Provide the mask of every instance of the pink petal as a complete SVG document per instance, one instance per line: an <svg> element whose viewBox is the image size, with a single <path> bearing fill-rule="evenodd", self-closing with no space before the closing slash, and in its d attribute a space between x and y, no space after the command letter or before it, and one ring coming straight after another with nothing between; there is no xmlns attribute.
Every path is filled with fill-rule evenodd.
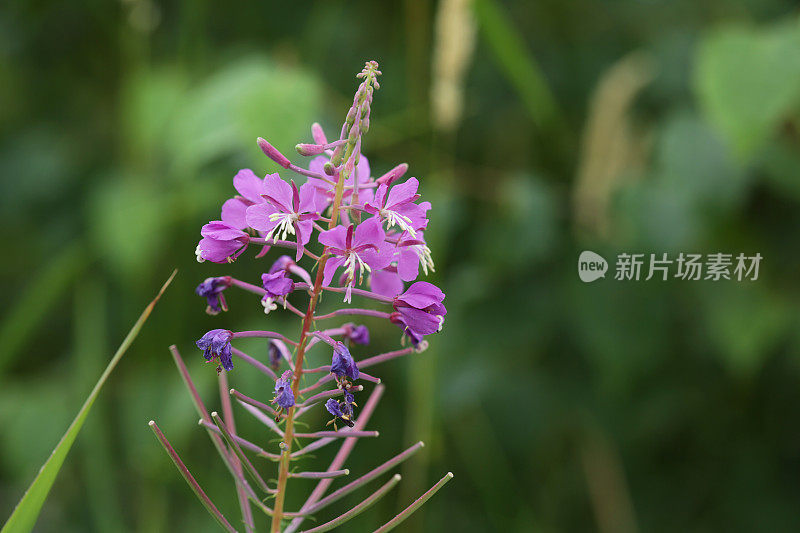
<svg viewBox="0 0 800 533"><path fill-rule="evenodd" d="M240 230L222 221L212 221L202 227L201 231L201 235L208 238L223 241L240 239L247 236L247 234Z"/></svg>
<svg viewBox="0 0 800 533"><path fill-rule="evenodd" d="M383 296L394 297L400 294L404 290L403 282L400 278L397 273L384 270L373 270L373 271L370 277L370 286L372 291Z"/></svg>
<svg viewBox="0 0 800 533"><path fill-rule="evenodd" d="M378 217L371 217L357 226L356 225L353 241L353 247L365 244L370 244L379 247L383 245L385 237L385 233L383 229L381 221Z"/></svg>
<svg viewBox="0 0 800 533"><path fill-rule="evenodd" d="M286 182L276 173L267 176L264 181L264 194L266 194L279 203L283 211L290 213L292 212L292 189L289 183Z"/></svg>
<svg viewBox="0 0 800 533"><path fill-rule="evenodd" d="M443 292L436 286L428 282L421 281L413 283L398 299L418 309L423 309L429 306L442 302L445 296Z"/></svg>
<svg viewBox="0 0 800 533"><path fill-rule="evenodd" d="M269 203L263 203L248 207L246 211L246 221L248 226L259 231L267 232L273 229L278 223L278 221L271 221L269 217L272 214L278 212L278 209Z"/></svg>
<svg viewBox="0 0 800 533"><path fill-rule="evenodd" d="M344 263L345 259L342 257L337 256L329 258L325 265L324 272L323 285L329 286L334 276L337 269Z"/></svg>
<svg viewBox="0 0 800 533"><path fill-rule="evenodd" d="M222 241L206 237L199 242L199 248L201 252L201 257L206 260L217 263L227 263L227 258L233 255L237 250L243 246L241 242L233 240Z"/></svg>
<svg viewBox="0 0 800 533"><path fill-rule="evenodd" d="M419 184L417 179L412 177L404 183L393 186L389 192L386 204L386 209L391 209L397 205L410 202L416 199L415 197Z"/></svg>
<svg viewBox="0 0 800 533"><path fill-rule="evenodd" d="M311 183L305 183L299 187L299 213L309 213L318 212L316 200L316 189Z"/></svg>
<svg viewBox="0 0 800 533"><path fill-rule="evenodd" d="M264 202L260 195L264 193L264 183L262 179L258 178L252 170L248 169L241 169L233 179L233 184L237 192L247 199L254 203Z"/></svg>
<svg viewBox="0 0 800 533"><path fill-rule="evenodd" d="M238 229L244 229L248 227L245 215L248 204L239 198L231 198L224 203L221 210L221 217L222 221Z"/></svg>
<svg viewBox="0 0 800 533"><path fill-rule="evenodd" d="M347 230L344 226L340 225L320 233L318 237L319 242L324 245L341 249L345 249L346 245L346 238Z"/></svg>
<svg viewBox="0 0 800 533"><path fill-rule="evenodd" d="M374 270L378 270L383 269L389 266L392 260L394 253L394 248L390 246L385 246L376 251L372 249L363 251L359 255L370 268Z"/></svg>
<svg viewBox="0 0 800 533"><path fill-rule="evenodd" d="M413 281L419 276L419 256L413 250L401 248L399 253L397 267L400 278L405 281Z"/></svg>

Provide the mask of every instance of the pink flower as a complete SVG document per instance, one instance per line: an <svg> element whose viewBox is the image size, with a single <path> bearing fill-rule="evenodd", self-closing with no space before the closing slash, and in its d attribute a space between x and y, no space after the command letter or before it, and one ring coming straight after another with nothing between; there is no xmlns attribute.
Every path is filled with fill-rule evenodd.
<svg viewBox="0 0 800 533"><path fill-rule="evenodd" d="M390 320L405 330L410 330L412 340L416 337L420 338L441 330L444 318L447 312L443 302L445 295L439 288L429 282L415 282L405 292L396 297L393 305L396 311Z"/></svg>
<svg viewBox="0 0 800 533"><path fill-rule="evenodd" d="M229 263L234 261L246 248L249 242L248 234L222 221L211 221L201 229L202 238L195 251L199 263L208 260L217 263Z"/></svg>
<svg viewBox="0 0 800 533"><path fill-rule="evenodd" d="M297 245L296 261L301 259L305 246L310 240L313 229L313 221L319 218L313 186L304 183L298 190L293 181L290 186L276 174L266 176L264 183L264 192L260 195L266 202L249 206L246 211L246 221L249 226L260 231L266 232L265 240L274 239L279 235L282 240L286 240L288 235L296 235Z"/></svg>
<svg viewBox="0 0 800 533"><path fill-rule="evenodd" d="M412 177L404 183L390 187L385 183L378 186L374 196L374 201L365 203L365 211L378 216L387 223L387 229L397 225L402 231L406 232L412 237L416 237L416 230L421 229L427 226L426 211L430 208L430 204L426 202L427 206L418 205L414 203L420 196L417 192L419 184L418 180Z"/></svg>
<svg viewBox="0 0 800 533"><path fill-rule="evenodd" d="M391 249L385 246L385 234L379 219L373 217L363 222L356 227L351 224L346 227L341 225L319 234L319 242L328 247L327 252L332 255L325 264L323 282L326 286L330 284L338 268L344 265L345 269L346 283L348 289L345 294L345 302L351 302L351 289L355 282L356 270L359 274L359 283L363 282L363 274L372 270L385 268L391 260Z"/></svg>

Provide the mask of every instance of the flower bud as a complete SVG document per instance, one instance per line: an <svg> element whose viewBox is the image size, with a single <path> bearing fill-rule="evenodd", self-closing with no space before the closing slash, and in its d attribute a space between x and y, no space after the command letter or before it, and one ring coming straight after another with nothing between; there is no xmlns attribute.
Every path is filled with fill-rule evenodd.
<svg viewBox="0 0 800 533"><path fill-rule="evenodd" d="M311 156L318 155L324 152L325 147L321 144L316 144L298 143L295 147L298 153L303 156Z"/></svg>
<svg viewBox="0 0 800 533"><path fill-rule="evenodd" d="M291 164L290 161L267 141L260 137L257 140L259 146L266 155L271 159L281 166L288 169Z"/></svg>
<svg viewBox="0 0 800 533"><path fill-rule="evenodd" d="M322 145L327 144L328 141L320 124L316 122L312 124L312 137L315 143Z"/></svg>
<svg viewBox="0 0 800 533"><path fill-rule="evenodd" d="M390 185L396 180L403 176L407 171L409 167L407 163L401 163L376 180L377 184L383 184Z"/></svg>

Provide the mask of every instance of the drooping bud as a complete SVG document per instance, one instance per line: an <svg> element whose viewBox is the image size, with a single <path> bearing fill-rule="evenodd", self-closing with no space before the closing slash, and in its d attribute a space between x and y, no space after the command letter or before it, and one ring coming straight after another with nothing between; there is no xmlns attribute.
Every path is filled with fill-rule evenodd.
<svg viewBox="0 0 800 533"><path fill-rule="evenodd" d="M233 369L230 340L233 334L231 331L222 329L215 329L209 331L200 339L196 341L197 347L204 351L204 358L208 361L217 361L227 372Z"/></svg>
<svg viewBox="0 0 800 533"><path fill-rule="evenodd" d="M228 309L224 295L222 294L224 290L231 286L232 281L230 276L224 276L220 277L211 277L207 278L197 287L195 291L197 295L206 298L207 302L206 312L211 315L215 315L222 311L227 311Z"/></svg>
<svg viewBox="0 0 800 533"><path fill-rule="evenodd" d="M337 342L333 352L330 372L334 374L339 378L347 377L352 380L358 379L359 375L359 371L355 362L346 346L342 342Z"/></svg>
<svg viewBox="0 0 800 533"><path fill-rule="evenodd" d="M289 160L267 141L260 137L257 140L258 145L267 156L278 164L284 168L288 168L292 164Z"/></svg>

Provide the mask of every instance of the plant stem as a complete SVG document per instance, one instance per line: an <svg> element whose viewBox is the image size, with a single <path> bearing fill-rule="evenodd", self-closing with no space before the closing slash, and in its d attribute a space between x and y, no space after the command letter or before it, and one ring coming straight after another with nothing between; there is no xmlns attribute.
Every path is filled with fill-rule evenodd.
<svg viewBox="0 0 800 533"><path fill-rule="evenodd" d="M300 381L303 374L303 362L310 330L316 308L322 289L325 265L329 255L324 252L318 263L316 277L307 311L303 319L301 334L298 343L297 355L294 365L292 388L294 395L298 396ZM294 433L294 417L296 405L288 410L284 435L285 446L282 450L280 462L275 502L271 525L271 533L279 533L285 498L291 454L291 449ZM343 186L346 179L346 175L340 175L336 187L329 229L333 228L337 225L343 190ZM349 156L349 144L345 159Z"/></svg>

